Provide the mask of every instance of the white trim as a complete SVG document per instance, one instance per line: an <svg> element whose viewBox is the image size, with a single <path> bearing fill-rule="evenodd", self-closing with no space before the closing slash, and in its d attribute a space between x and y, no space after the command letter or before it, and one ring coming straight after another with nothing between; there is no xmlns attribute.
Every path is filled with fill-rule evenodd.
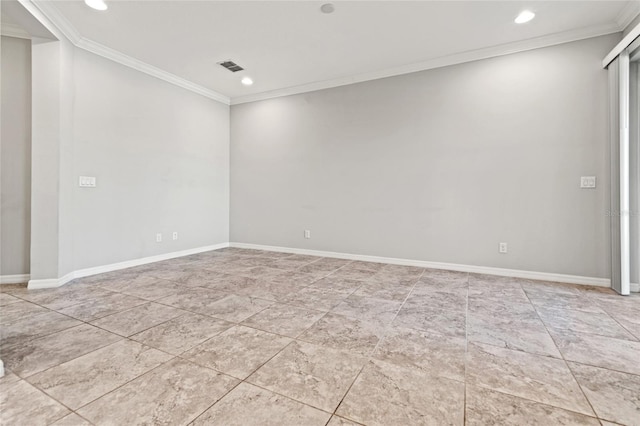
<svg viewBox="0 0 640 426"><path fill-rule="evenodd" d="M25 39L31 39L31 35L27 32L21 27L17 25L6 23L2 23L0 26L0 35L10 37Z"/></svg>
<svg viewBox="0 0 640 426"><path fill-rule="evenodd" d="M0 285L5 284L19 284L28 282L30 278L30 274L17 274L13 275L0 275Z"/></svg>
<svg viewBox="0 0 640 426"><path fill-rule="evenodd" d="M630 291L633 293L640 293L640 283L631 283L630 286Z"/></svg>
<svg viewBox="0 0 640 426"><path fill-rule="evenodd" d="M229 243L221 243L219 244L173 252L126 261L78 270L72 272L60 278L30 280L28 284L28 289L34 289L55 288L63 285L74 279L114 271L147 264L175 258L216 250L229 247Z"/></svg>
<svg viewBox="0 0 640 426"><path fill-rule="evenodd" d="M526 51L600 36L615 33L621 31L617 24L606 24L597 26L568 31L486 48L459 53L403 66L346 77L344 77L259 93L231 98L231 105L235 105L285 96L320 90L384 78L448 66L485 59Z"/></svg>
<svg viewBox="0 0 640 426"><path fill-rule="evenodd" d="M537 280L605 287L610 287L610 280L605 278L588 277L553 273L518 270L500 268L427 261L393 258L314 250L271 246L254 244L231 242L230 247L271 251L315 256L328 257L401 265L475 273L503 276Z"/></svg>
<svg viewBox="0 0 640 426"><path fill-rule="evenodd" d="M73 26L50 1L34 0L19 0L39 21L43 16L77 47L93 53L199 94L227 105L233 105L320 90L442 67L515 53L619 32L625 27L619 28L619 23L627 19L627 14L633 13L625 8L618 17L618 23L606 24L563 32L496 46L464 52L408 65L346 77L310 83L298 86L231 98L227 96L141 61L81 36ZM32 4L39 13L34 13Z"/></svg>
<svg viewBox="0 0 640 426"><path fill-rule="evenodd" d="M640 1L630 1L623 7L619 13L616 18L616 22L621 29L625 29L640 13Z"/></svg>
<svg viewBox="0 0 640 426"><path fill-rule="evenodd" d="M52 5L53 2L34 0L19 0L26 7L26 4L32 5L72 43L77 47L141 72L201 95L229 106L230 102L230 98L220 93L163 70L103 45L83 37L80 34L66 18L60 13L56 7ZM33 13L31 8L27 8L40 21L40 17Z"/></svg>
<svg viewBox="0 0 640 426"><path fill-rule="evenodd" d="M603 60L602 64L603 68L607 68L609 64L627 48L634 40L640 36L640 22L609 52Z"/></svg>

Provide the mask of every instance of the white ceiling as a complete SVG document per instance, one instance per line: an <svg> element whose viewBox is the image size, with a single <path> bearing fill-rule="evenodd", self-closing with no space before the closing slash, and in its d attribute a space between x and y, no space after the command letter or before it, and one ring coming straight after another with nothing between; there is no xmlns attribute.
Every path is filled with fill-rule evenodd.
<svg viewBox="0 0 640 426"><path fill-rule="evenodd" d="M277 95L298 86L297 92L322 85L329 86L424 68L436 59L456 55L470 58L481 48L487 53L514 50L513 46L536 46L530 42L541 37L538 44L548 44L618 31L638 13L637 1L354 1L334 1L335 13L326 15L320 12L321 1L128 1L106 0L110 8L103 13L88 8L82 0L54 1L55 11L47 4L45 9L86 38L235 100L258 99L265 91ZM536 19L519 26L513 22L516 15L525 8L536 11ZM243 72L231 73L216 63L230 58L247 69ZM250 87L241 86L240 77L250 75L256 83Z"/></svg>

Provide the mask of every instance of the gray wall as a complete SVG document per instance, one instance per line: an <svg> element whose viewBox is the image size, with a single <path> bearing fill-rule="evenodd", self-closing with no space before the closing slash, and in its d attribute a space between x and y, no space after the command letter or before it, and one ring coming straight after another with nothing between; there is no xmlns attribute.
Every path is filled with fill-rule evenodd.
<svg viewBox="0 0 640 426"><path fill-rule="evenodd" d="M0 157L1 184L0 193L1 204L0 215L0 238L1 244L0 275L28 274L30 259L30 196L31 174L31 42L27 40L2 36L1 41L1 114Z"/></svg>
<svg viewBox="0 0 640 426"><path fill-rule="evenodd" d="M72 148L63 147L61 161L61 229L68 236L68 228L73 227L73 270L221 243L229 241L229 107L82 50L76 48L73 57L73 81ZM80 175L97 177L97 188L80 188L77 181ZM156 243L155 234L163 232L163 242ZM173 231L180 233L177 241L170 240ZM60 241L65 251L69 250L69 242ZM62 275L71 267L62 265Z"/></svg>
<svg viewBox="0 0 640 426"><path fill-rule="evenodd" d="M607 75L600 62L621 37L617 34L517 54L310 93L233 106L231 113L231 241L239 242L452 263L487 266L605 278L609 276L606 215L608 178L606 153L607 129ZM597 190L579 189L580 176L597 175ZM508 242L509 254L498 254L498 242ZM312 239L305 240L302 232L311 229Z"/></svg>

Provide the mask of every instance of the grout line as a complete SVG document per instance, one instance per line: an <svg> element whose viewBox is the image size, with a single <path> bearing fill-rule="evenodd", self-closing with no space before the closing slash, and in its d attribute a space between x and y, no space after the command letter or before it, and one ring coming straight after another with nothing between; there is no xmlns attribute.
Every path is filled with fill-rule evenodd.
<svg viewBox="0 0 640 426"><path fill-rule="evenodd" d="M397 317L400 311L413 292L417 284L420 280L426 271L424 268L420 276L416 280L399 308L396 312L393 319L389 322L388 326L383 329L384 335L380 338L374 347L369 353L364 364L360 369L351 384L346 391L337 405L332 414L335 415L342 404L344 400L351 390L353 386L357 381L365 367L369 364L378 347L383 341L387 336L386 331L390 328Z"/></svg>
<svg viewBox="0 0 640 426"><path fill-rule="evenodd" d="M544 327L557 349L564 362L565 366L572 376L574 380L588 404L591 409L593 416L597 418L597 413L589 399L583 389L582 386L575 376L574 372L573 372L553 336L546 324L541 318L536 306L532 303L528 293L526 291L520 283L521 290L522 289L530 303L533 307L537 317Z"/></svg>

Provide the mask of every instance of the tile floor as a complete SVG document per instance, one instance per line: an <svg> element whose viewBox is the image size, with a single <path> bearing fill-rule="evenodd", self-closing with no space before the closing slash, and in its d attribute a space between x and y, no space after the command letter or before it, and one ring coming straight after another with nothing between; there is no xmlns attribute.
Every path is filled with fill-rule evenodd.
<svg viewBox="0 0 640 426"><path fill-rule="evenodd" d="M0 380L0 424L5 425L332 425L490 425L494 424L585 425L640 424L640 296L619 297L610 290L445 271L231 248L80 279L58 289L29 291L23 286L0 286L0 354L9 373Z"/></svg>

